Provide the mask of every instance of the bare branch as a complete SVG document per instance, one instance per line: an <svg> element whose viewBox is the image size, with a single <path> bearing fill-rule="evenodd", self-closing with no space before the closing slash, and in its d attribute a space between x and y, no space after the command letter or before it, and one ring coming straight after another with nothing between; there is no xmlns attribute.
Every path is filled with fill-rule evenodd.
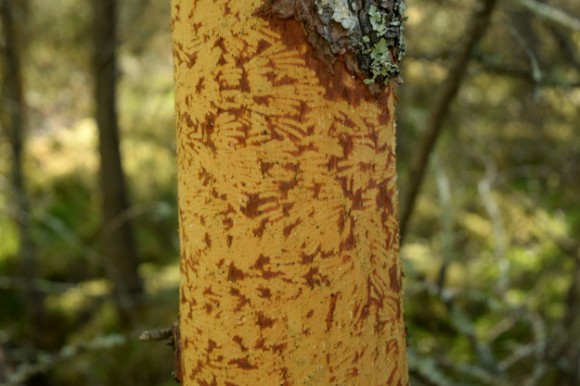
<svg viewBox="0 0 580 386"><path fill-rule="evenodd" d="M83 342L63 347L59 352L52 354L40 354L36 363L27 363L19 366L16 370L2 386L18 386L22 384L28 379L37 374L45 372L65 361L70 360L85 352L98 350L109 349L125 344L127 341L127 336L116 334L98 337L88 342Z"/></svg>
<svg viewBox="0 0 580 386"><path fill-rule="evenodd" d="M476 58L480 64L482 69L487 72L496 75L517 78L533 83L537 87L549 87L569 89L580 87L580 80L572 81L559 80L549 76L543 76L541 80L536 80L531 72L517 68L489 62L485 61L481 58Z"/></svg>
<svg viewBox="0 0 580 386"><path fill-rule="evenodd" d="M549 5L545 3L541 3L535 0L518 0L519 4L535 14L539 16L562 25L576 31L580 31L580 19L574 18L564 11Z"/></svg>

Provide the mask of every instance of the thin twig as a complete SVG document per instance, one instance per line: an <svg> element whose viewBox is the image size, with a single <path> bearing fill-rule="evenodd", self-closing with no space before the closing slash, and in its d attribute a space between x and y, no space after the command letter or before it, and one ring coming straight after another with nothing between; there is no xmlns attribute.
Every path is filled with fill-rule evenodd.
<svg viewBox="0 0 580 386"><path fill-rule="evenodd" d="M59 352L52 354L40 354L36 363L28 363L20 365L13 374L11 374L7 381L0 386L17 386L21 385L28 379L37 374L45 372L65 361L75 358L80 354L86 352L113 348L127 343L127 336L116 334L98 337L88 342L84 342L63 347Z"/></svg>
<svg viewBox="0 0 580 386"><path fill-rule="evenodd" d="M566 12L545 3L541 3L535 0L518 0L518 3L535 14L539 16L562 25L566 27L576 31L580 31L580 19L575 18L571 16Z"/></svg>

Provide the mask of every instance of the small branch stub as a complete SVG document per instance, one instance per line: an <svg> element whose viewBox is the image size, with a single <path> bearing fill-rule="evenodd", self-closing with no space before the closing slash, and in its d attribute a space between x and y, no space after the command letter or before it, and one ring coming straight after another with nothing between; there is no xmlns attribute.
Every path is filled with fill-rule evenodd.
<svg viewBox="0 0 580 386"><path fill-rule="evenodd" d="M173 375L177 383L182 384L182 379L181 350L180 339L179 318L171 327L155 330L149 330L145 331L139 335L139 341L166 341L168 345L172 347L174 351L175 363L175 368Z"/></svg>
<svg viewBox="0 0 580 386"><path fill-rule="evenodd" d="M266 12L282 19L293 18L301 24L305 31L309 41L317 55L329 66L334 63L338 56L344 56L349 70L364 80L365 84L382 87L392 79L401 82L398 64L404 55L405 47L403 36L403 26L405 7L402 0L270 0L266 6Z"/></svg>

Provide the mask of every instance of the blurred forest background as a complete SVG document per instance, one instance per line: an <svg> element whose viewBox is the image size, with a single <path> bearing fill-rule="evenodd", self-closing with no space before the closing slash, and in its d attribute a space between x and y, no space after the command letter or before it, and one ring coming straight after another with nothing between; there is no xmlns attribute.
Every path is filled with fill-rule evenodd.
<svg viewBox="0 0 580 386"><path fill-rule="evenodd" d="M401 225L410 370L413 385L580 385L580 55L580 3L576 0L407 0L407 56L402 66L404 84L398 89L398 159ZM0 0L1 99L0 127L0 385L172 385L173 353L162 343L137 341L142 330L167 327L176 319L178 304L178 255L175 152L169 0Z"/></svg>

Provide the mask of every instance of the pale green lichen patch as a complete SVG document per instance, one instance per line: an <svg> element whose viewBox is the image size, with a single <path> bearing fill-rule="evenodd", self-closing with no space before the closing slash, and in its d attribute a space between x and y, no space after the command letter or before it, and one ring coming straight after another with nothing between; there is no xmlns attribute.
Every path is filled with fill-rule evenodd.
<svg viewBox="0 0 580 386"><path fill-rule="evenodd" d="M387 22L385 13L381 12L372 4L369 8L369 21L374 31L379 35L384 35L387 31Z"/></svg>
<svg viewBox="0 0 580 386"><path fill-rule="evenodd" d="M405 8L402 2L395 2L392 12L388 12L384 9L380 9L371 3L368 10L368 18L372 31L369 35L363 36L362 40L363 54L367 56L367 65L370 71L370 76L363 81L367 84L372 84L376 82L382 82L386 84L392 78L399 78L400 71L398 67L397 62L401 60L404 54L404 43L402 35L403 28L402 21Z"/></svg>
<svg viewBox="0 0 580 386"><path fill-rule="evenodd" d="M366 50L365 52L371 59L371 70L373 77L364 79L365 84L372 84L378 79L383 79L385 82L390 79L399 75L399 69L397 65L391 62L390 56L391 56L385 39L381 38L372 48Z"/></svg>

